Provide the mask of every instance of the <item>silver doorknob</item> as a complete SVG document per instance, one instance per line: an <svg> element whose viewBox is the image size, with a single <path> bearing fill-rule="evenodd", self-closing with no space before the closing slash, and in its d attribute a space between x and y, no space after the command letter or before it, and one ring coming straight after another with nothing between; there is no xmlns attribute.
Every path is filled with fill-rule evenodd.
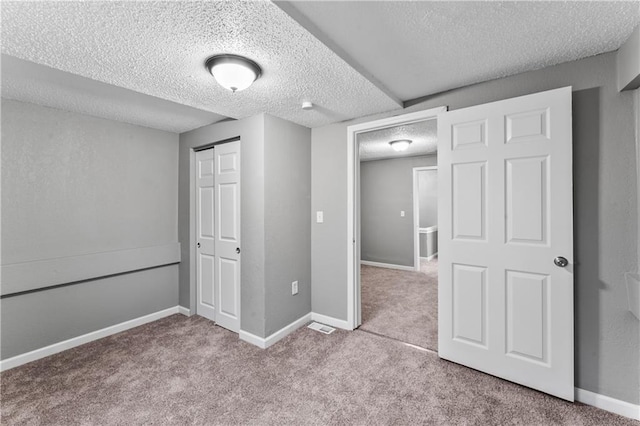
<svg viewBox="0 0 640 426"><path fill-rule="evenodd" d="M241 251L239 247L237 248L236 249L236 253L239 254L240 254Z"/></svg>
<svg viewBox="0 0 640 426"><path fill-rule="evenodd" d="M559 267L566 267L568 264L569 263L567 259L561 256L559 256L554 259L554 264Z"/></svg>

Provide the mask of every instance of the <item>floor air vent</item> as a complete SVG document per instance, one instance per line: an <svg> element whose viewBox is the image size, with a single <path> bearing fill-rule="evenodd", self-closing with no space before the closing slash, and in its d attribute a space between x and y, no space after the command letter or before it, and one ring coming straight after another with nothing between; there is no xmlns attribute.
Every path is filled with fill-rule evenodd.
<svg viewBox="0 0 640 426"><path fill-rule="evenodd" d="M334 330L335 332L335 328L322 324L315 322L313 322L307 327L325 334L331 334Z"/></svg>

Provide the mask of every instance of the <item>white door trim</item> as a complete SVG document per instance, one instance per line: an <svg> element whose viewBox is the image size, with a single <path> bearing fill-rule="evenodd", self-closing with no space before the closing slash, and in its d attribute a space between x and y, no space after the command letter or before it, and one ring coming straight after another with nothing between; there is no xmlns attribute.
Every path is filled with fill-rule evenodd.
<svg viewBox="0 0 640 426"><path fill-rule="evenodd" d="M413 167L413 216L414 254L414 270L419 273L420 269L420 245L419 232L420 228L419 221L419 195L418 172L421 171L433 170L437 172L437 166L425 166L421 167Z"/></svg>
<svg viewBox="0 0 640 426"><path fill-rule="evenodd" d="M360 242L358 237L359 231L359 221L356 216L359 208L359 191L355 190L358 183L359 155L356 139L357 134L364 132L383 129L405 124L410 124L431 119L436 119L439 113L447 111L447 107L443 106L422 111L415 112L359 124L347 127L347 248L347 323L353 330L361 324L360 303L360 292L359 273L356 267L360 265Z"/></svg>

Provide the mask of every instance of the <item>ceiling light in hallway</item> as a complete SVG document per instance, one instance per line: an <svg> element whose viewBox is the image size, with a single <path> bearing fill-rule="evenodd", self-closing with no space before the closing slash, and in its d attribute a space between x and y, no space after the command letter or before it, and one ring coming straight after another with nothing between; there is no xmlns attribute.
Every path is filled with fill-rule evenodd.
<svg viewBox="0 0 640 426"><path fill-rule="evenodd" d="M398 152L405 151L413 141L406 139L402 139L400 140L396 140L389 142L390 146L396 151Z"/></svg>

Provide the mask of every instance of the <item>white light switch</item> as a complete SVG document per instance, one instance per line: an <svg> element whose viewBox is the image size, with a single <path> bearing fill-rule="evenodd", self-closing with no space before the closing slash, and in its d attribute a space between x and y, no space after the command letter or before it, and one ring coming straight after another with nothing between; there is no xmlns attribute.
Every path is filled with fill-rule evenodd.
<svg viewBox="0 0 640 426"><path fill-rule="evenodd" d="M323 223L323 211L317 211L316 214L316 222L319 223Z"/></svg>
<svg viewBox="0 0 640 426"><path fill-rule="evenodd" d="M400 214L401 217L405 217L405 211L401 211Z"/></svg>

